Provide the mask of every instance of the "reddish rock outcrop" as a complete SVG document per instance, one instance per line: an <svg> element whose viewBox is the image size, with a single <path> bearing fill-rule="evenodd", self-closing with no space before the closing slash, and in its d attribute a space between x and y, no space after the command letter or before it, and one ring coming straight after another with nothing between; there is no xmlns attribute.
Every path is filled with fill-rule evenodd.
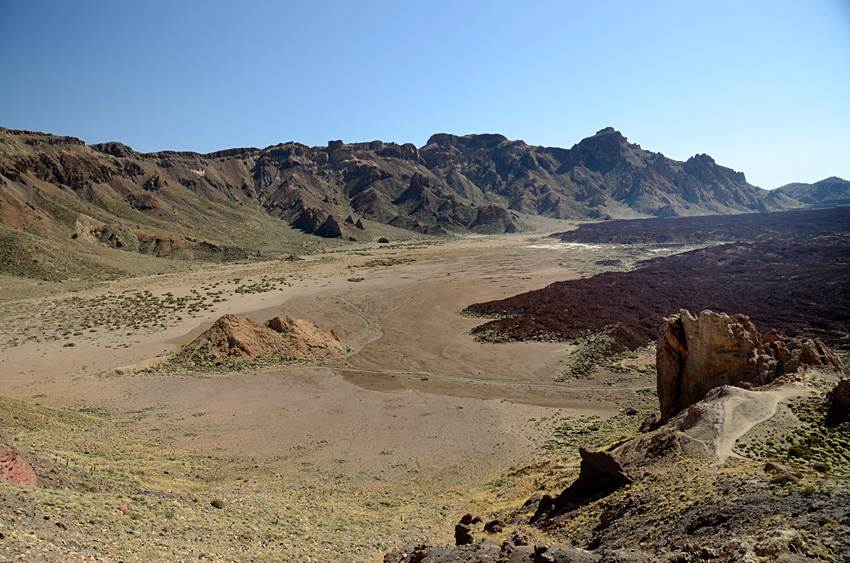
<svg viewBox="0 0 850 563"><path fill-rule="evenodd" d="M657 388L662 417L665 420L700 400L713 388L725 385L754 387L766 384L785 374L794 373L807 365L843 372L844 367L840 359L817 339L802 342L798 339L785 337L771 330L763 338L746 315L731 315L704 310L698 317L683 309L678 316L665 318L657 346L656 368L658 373Z"/></svg>
<svg viewBox="0 0 850 563"><path fill-rule="evenodd" d="M339 357L343 351L339 339L333 331L326 333L313 324L306 321L289 317L276 317L262 324L236 315L228 314L217 320L211 327L178 353L177 358L198 363L226 360L250 360L277 357L288 360L299 360L323 357Z"/></svg>
<svg viewBox="0 0 850 563"><path fill-rule="evenodd" d="M32 486L36 485L37 479L35 474L31 467L22 459L17 448L9 441L4 436L0 435L0 483Z"/></svg>

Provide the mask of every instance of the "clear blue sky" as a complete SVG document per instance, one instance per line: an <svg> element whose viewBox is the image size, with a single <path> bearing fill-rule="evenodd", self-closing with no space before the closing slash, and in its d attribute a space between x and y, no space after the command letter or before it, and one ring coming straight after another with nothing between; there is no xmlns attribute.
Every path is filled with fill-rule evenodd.
<svg viewBox="0 0 850 563"><path fill-rule="evenodd" d="M623 1L323 1L161 2L0 0L0 126L76 136L89 143L118 140L142 152L170 149L203 152L242 146L262 147L291 140L321 146L331 139L424 143L432 133L498 133L533 144L567 147L609 125L643 147L683 161L696 153L709 153L720 163L746 173L750 182L769 189L793 181L813 182L835 174L850 180L850 0Z"/></svg>

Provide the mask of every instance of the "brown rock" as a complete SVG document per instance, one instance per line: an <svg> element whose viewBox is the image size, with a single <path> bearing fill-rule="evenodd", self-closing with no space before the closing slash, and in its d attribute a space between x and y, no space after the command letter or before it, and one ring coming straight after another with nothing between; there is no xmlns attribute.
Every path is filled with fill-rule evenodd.
<svg viewBox="0 0 850 563"><path fill-rule="evenodd" d="M538 522L566 512L578 505L598 497L609 494L623 485L633 483L635 479L625 468L616 454L606 451L598 451L591 448L581 447L579 451L581 457L580 472L579 477L555 499L542 499L532 521Z"/></svg>
<svg viewBox="0 0 850 563"><path fill-rule="evenodd" d="M127 505L121 505L117 507L116 506L116 511L120 512L121 514L125 516L129 515L130 511Z"/></svg>
<svg viewBox="0 0 850 563"><path fill-rule="evenodd" d="M460 520L460 524L466 524L467 526L471 524L476 524L481 521L481 517L477 516L474 516L468 512L462 516Z"/></svg>
<svg viewBox="0 0 850 563"><path fill-rule="evenodd" d="M473 536L471 534L471 530L470 526L465 524L460 523L455 526L455 541L457 546L472 544L474 540Z"/></svg>
<svg viewBox="0 0 850 563"><path fill-rule="evenodd" d="M655 428L659 421L658 416L653 413L647 416L641 424L639 428L639 432L644 433L650 432Z"/></svg>
<svg viewBox="0 0 850 563"><path fill-rule="evenodd" d="M818 339L803 341L800 359L801 364L823 368L841 373L845 372L845 367L841 359L822 342Z"/></svg>
<svg viewBox="0 0 850 563"><path fill-rule="evenodd" d="M834 417L839 421L846 420L850 420L850 378L845 377L840 380L830 394L830 411Z"/></svg>
<svg viewBox="0 0 850 563"><path fill-rule="evenodd" d="M295 227L300 229L309 234L315 233L324 223L326 219L322 219L324 213L320 210L309 208L303 208L296 220L291 224Z"/></svg>
<svg viewBox="0 0 850 563"><path fill-rule="evenodd" d="M764 467L764 471L767 473L776 474L788 474L798 478L802 478L802 473L796 468L773 461L767 461Z"/></svg>
<svg viewBox="0 0 850 563"><path fill-rule="evenodd" d="M310 322L289 317L276 317L264 324L234 315L228 314L220 318L207 330L177 354L177 358L200 363L226 359L245 360L281 356L286 359L296 360L319 357L339 357L343 351L337 335L332 331L326 334Z"/></svg>
<svg viewBox="0 0 850 563"><path fill-rule="evenodd" d="M484 526L484 532L494 534L503 531L505 524L505 522L499 519L486 522Z"/></svg>
<svg viewBox="0 0 850 563"><path fill-rule="evenodd" d="M163 187L168 185L166 181L162 180L159 175L154 175L145 182L142 186L144 190L149 191L160 191Z"/></svg>
<svg viewBox="0 0 850 563"><path fill-rule="evenodd" d="M517 529L512 534L508 541L516 546L525 546L529 545L534 542L534 538L526 532L522 530Z"/></svg>
<svg viewBox="0 0 850 563"><path fill-rule="evenodd" d="M295 357L305 357L319 355L330 357L338 357L341 353L342 347L339 339L334 330L326 333L314 324L308 321L287 316L288 317L276 317L268 321L266 325L286 339L288 347L288 355Z"/></svg>
<svg viewBox="0 0 850 563"><path fill-rule="evenodd" d="M0 433L0 483L5 483L17 485L35 486L38 482L35 474L31 467L21 457L17 448Z"/></svg>
<svg viewBox="0 0 850 563"><path fill-rule="evenodd" d="M342 237L342 232L341 227L333 215L329 215L323 224L318 228L317 228L313 234L325 238L338 238Z"/></svg>
<svg viewBox="0 0 850 563"><path fill-rule="evenodd" d="M716 387L727 385L749 388L766 384L787 373L796 373L803 365L814 366L844 372L844 365L820 340L810 340L803 343L797 339L784 337L771 330L762 338L749 318L743 315L731 316L706 310L696 317L683 309L678 316L665 319L658 342L656 359L658 396L663 420L667 420L677 413L702 399L708 391Z"/></svg>

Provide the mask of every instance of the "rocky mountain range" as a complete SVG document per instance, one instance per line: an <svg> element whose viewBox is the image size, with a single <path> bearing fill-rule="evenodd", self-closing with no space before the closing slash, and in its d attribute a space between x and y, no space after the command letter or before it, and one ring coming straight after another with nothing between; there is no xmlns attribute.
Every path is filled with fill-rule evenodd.
<svg viewBox="0 0 850 563"><path fill-rule="evenodd" d="M815 205L824 204L845 204L850 203L850 181L845 180L837 177L831 177L812 184L800 183L794 183L785 185L775 190L775 193L782 194L805 204Z"/></svg>
<svg viewBox="0 0 850 563"><path fill-rule="evenodd" d="M378 142L346 144L338 140L316 148L293 142L263 148L239 148L204 154L177 152L138 153L118 142L88 145L76 138L0 128L0 223L7 228L56 241L75 240L163 256L194 257L241 255L257 248L256 240L274 231L295 229L324 237L371 240L368 227L385 225L427 234L459 232L502 233L523 230L525 218L536 215L560 219L602 219L632 217L660 217L760 212L790 208L820 197L821 189L793 188L769 192L748 184L744 174L719 165L704 153L680 162L642 148L609 127L567 149L535 146L493 134L457 136L437 133L423 146Z"/></svg>

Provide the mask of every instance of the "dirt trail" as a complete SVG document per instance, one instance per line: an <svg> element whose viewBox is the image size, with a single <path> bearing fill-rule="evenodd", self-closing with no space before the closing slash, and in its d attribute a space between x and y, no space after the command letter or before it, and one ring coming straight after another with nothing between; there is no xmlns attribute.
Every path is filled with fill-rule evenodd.
<svg viewBox="0 0 850 563"><path fill-rule="evenodd" d="M779 404L812 393L808 388L793 384L785 384L770 389L758 390L746 390L735 387L725 387L720 391L721 395L718 399L700 404L701 413L698 420L686 432L687 438L704 446L707 454L716 458L718 465L724 464L729 457L744 457L735 451L736 442L757 426L768 421L777 415Z"/></svg>
<svg viewBox="0 0 850 563"><path fill-rule="evenodd" d="M716 443L716 453L719 463L723 464L730 456L743 457L734 452L736 441L758 425L769 420L776 415L780 402L786 402L794 398L812 393L806 388L792 384L785 384L769 390L757 391L750 391L743 395L736 395L723 403L721 432Z"/></svg>

